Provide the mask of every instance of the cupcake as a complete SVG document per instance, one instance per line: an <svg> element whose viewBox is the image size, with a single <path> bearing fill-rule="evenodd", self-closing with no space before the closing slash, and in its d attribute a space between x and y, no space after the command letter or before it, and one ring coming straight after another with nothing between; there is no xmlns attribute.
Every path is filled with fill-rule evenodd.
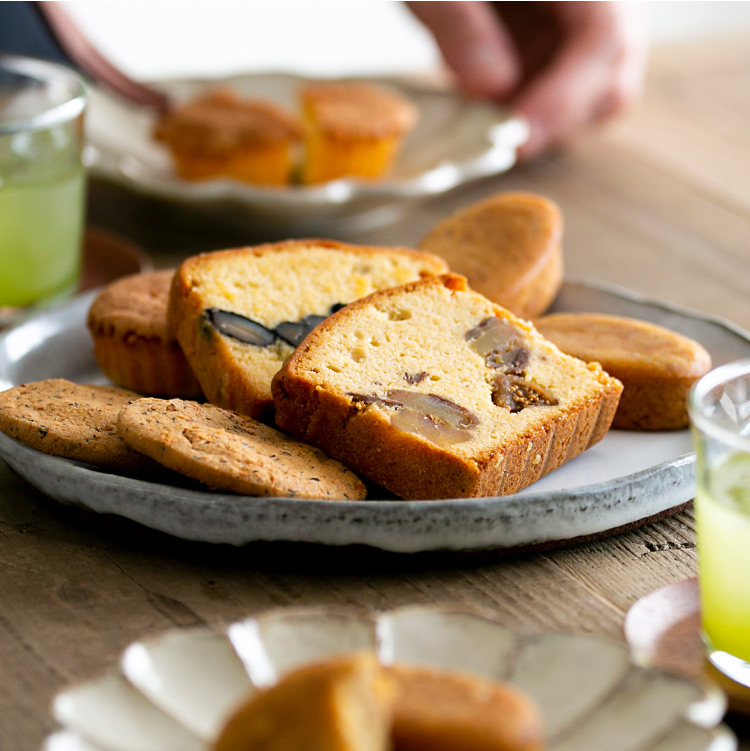
<svg viewBox="0 0 750 751"><path fill-rule="evenodd" d="M125 277L105 287L95 299L89 311L87 324L94 340L94 354L103 373L117 386L154 396L193 398L203 396L200 387L167 323L167 308L170 284L174 273L172 269Z"/></svg>
<svg viewBox="0 0 750 751"><path fill-rule="evenodd" d="M271 102L241 98L231 90L223 89L205 94L189 101L161 118L155 127L154 137L170 147L179 176L189 180L198 180L222 177L229 177L245 182L264 185L286 185L290 180L297 146L301 139L302 129L298 121L279 106Z"/></svg>
<svg viewBox="0 0 750 751"><path fill-rule="evenodd" d="M385 86L364 82L310 83L301 89L300 96L306 124L306 156L302 171L302 183L319 183L347 176L374 179L385 174L393 162L405 137L416 124L418 113L412 102L398 92Z"/></svg>

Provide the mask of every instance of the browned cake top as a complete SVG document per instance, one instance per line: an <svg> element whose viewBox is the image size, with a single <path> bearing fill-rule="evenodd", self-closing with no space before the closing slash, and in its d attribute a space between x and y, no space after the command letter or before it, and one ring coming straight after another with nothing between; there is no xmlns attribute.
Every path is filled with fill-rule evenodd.
<svg viewBox="0 0 750 751"><path fill-rule="evenodd" d="M417 120L418 112L414 104L398 92L385 86L362 82L311 83L301 90L301 97L307 115L316 126L330 135L343 138L350 137L356 138L383 137L404 134L414 126Z"/></svg>
<svg viewBox="0 0 750 751"><path fill-rule="evenodd" d="M167 324L167 308L170 284L174 273L172 269L155 272L135 275L118 280L105 288L94 300L88 315L88 325L91 330L123 336L129 334L158 338L167 341L175 340Z"/></svg>
<svg viewBox="0 0 750 751"><path fill-rule="evenodd" d="M225 153L244 146L266 145L281 142L299 140L303 131L295 118L273 102L242 98L231 91L222 89L208 93L186 102L165 116L158 122L154 132L155 138L169 143L175 147L212 154Z"/></svg>

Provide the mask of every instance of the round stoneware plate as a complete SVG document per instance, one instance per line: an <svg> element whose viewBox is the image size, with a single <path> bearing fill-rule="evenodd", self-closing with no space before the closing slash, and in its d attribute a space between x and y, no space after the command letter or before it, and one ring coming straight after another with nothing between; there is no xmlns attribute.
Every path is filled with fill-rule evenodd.
<svg viewBox="0 0 750 751"><path fill-rule="evenodd" d="M516 495L499 497L426 501L374 500L352 502L239 496L123 477L39 452L20 444L0 433L0 457L37 489L61 502L127 518L183 539L239 545L256 541L310 542L331 545L360 544L398 553L445 550L466 551L569 542L583 536L597 535L665 513L690 501L694 493L694 456L688 429L661 433L612 431L598 444ZM0 390L27 381L61 377L80 383L106 383L94 359L91 339L84 323L93 292L24 322L0 336ZM590 311L630 316L654 322L695 338L710 351L715 365L750 356L750 336L727 323L595 283L567 281L553 310Z"/></svg>
<svg viewBox="0 0 750 751"><path fill-rule="evenodd" d="M527 139L528 127L494 104L462 98L454 93L387 79L413 101L421 112L418 124L407 138L390 174L381 181L342 179L316 186L261 187L226 179L188 181L178 178L167 150L151 136L156 116L149 110L133 106L96 89L92 92L90 109L87 115L88 163L92 173L146 194L204 210L236 223L244 221L256 228L260 225L311 232L330 226L334 219L340 231L362 231L394 221L413 201L444 192L478 178L507 171L515 162L515 149ZM243 95L276 101L295 112L297 92L304 79L290 74L260 74L217 79L170 80L155 84L179 102L207 89L228 86Z"/></svg>
<svg viewBox="0 0 750 751"><path fill-rule="evenodd" d="M208 751L232 708L259 688L273 684L284 673L304 663L358 650L374 650L384 664L403 662L476 673L510 683L528 694L540 708L544 721L547 751L732 751L737 746L733 735L719 723L725 710L724 696L717 688L634 665L625 645L585 635L550 633L524 635L510 630L481 614L441 608L409 608L373 615L344 610L308 609L273 611L231 625L226 631L198 630L172 631L131 644L124 653L118 669L61 691L52 702L53 717L65 728L47 738L46 751Z"/></svg>

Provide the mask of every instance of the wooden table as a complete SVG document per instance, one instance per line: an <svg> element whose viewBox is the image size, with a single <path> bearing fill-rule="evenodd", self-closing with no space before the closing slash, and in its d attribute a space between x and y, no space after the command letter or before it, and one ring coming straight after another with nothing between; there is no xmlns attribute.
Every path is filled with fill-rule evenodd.
<svg viewBox="0 0 750 751"><path fill-rule="evenodd" d="M30 489L0 463L0 749L35 750L54 725L47 710L51 695L62 686L112 666L123 648L134 639L170 628L223 624L266 608L340 603L372 609L437 602L490 608L504 624L517 629L583 632L621 639L624 615L637 599L659 587L695 575L696 559L693 514L689 511L618 536L566 549L509 558L490 555L453 557L350 554L347 550L261 545L239 550L182 542L129 524L62 507ZM527 188L559 201L566 219L566 272L607 280L657 298L716 314L750 330L750 89L750 39L740 37L660 49L653 54L645 99L635 114L586 139L566 154L552 157L421 206L398 224L355 239L381 243L414 244L434 222L455 208L500 190ZM146 246L159 266L171 265L193 252L270 239L216 226L96 181L91 185L90 222L121 232Z"/></svg>

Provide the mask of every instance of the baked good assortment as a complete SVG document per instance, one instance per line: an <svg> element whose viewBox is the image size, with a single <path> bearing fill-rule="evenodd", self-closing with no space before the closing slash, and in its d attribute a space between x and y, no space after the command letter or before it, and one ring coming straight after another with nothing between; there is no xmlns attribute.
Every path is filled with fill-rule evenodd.
<svg viewBox="0 0 750 751"><path fill-rule="evenodd" d="M623 386L596 365L562 354L529 324L467 287L465 277L444 275L377 292L340 310L316 327L283 365L273 382L276 422L280 428L317 447L404 499L455 498L504 495L520 490L600 440L610 426Z"/></svg>
<svg viewBox="0 0 750 751"><path fill-rule="evenodd" d="M178 173L183 179L192 180L228 177L242 181L264 185L284 185L289 183L296 158L296 149L302 138L302 127L298 119L271 101L243 98L230 89L221 89L208 92L186 102L160 118L154 129L154 137L165 144L171 152Z"/></svg>
<svg viewBox="0 0 750 751"><path fill-rule="evenodd" d="M471 287L522 318L532 318L546 311L558 293L563 279L562 237L563 227L562 213L555 203L539 195L521 192L504 192L464 208L436 225L417 246L445 258L453 272L466 276Z"/></svg>
<svg viewBox="0 0 750 751"><path fill-rule="evenodd" d="M168 400L144 398L125 406L117 416L117 429L127 444L170 469L204 483L210 488L257 496L298 497L320 500L361 500L367 495L364 485L350 470L311 446L300 443L264 424L212 405L176 399Z"/></svg>
<svg viewBox="0 0 750 751"><path fill-rule="evenodd" d="M116 428L117 416L122 408L138 398L138 394L115 387L76 384L60 378L23 384L0 392L0 431L28 446L46 453L116 471L134 472L151 471L157 466L145 456L127 445Z"/></svg>
<svg viewBox="0 0 750 751"><path fill-rule="evenodd" d="M517 492L599 441L609 429L670 430L687 426L685 399L690 386L711 367L710 355L696 342L650 323L596 314L556 314L536 318L536 326L472 289L465 278L448 272L446 260L432 253L397 247L358 246L328 240L291 240L188 257L179 268L121 279L99 292L86 319L102 372L120 388L78 385L57 379L18 386L0 394L0 431L44 452L132 473L162 465L219 490L244 494L334 500L363 500L368 492L356 473L383 492L409 500L496 496ZM524 284L503 283L523 313L547 308L559 267L561 221L556 207L538 196L503 193L469 208L437 227L427 245L458 259L466 251L476 264L494 229L525 251L510 253L505 274L520 276Z"/></svg>
<svg viewBox="0 0 750 751"><path fill-rule="evenodd" d="M268 418L272 411L271 380L282 364L313 326L339 307L379 289L395 286L431 274L443 273L447 268L443 260L427 253L400 248L358 246L323 240L297 240L205 254L187 259L176 271L170 298L169 317L172 328L208 400L212 403L255 417Z"/></svg>
<svg viewBox="0 0 750 751"><path fill-rule="evenodd" d="M649 322L631 318L591 313L555 313L536 320L538 330L563 351L587 362L599 362L608 373L623 382L624 389L613 422L614 428L634 430L674 430L688 427L687 398L691 385L711 369L711 357L702 345L690 338Z"/></svg>
<svg viewBox="0 0 750 751"><path fill-rule="evenodd" d="M307 183L319 183L347 176L355 176L367 179L377 178L387 173L395 159L406 136L414 127L418 118L417 108L406 96L388 86L364 82L350 81L346 82L312 83L301 88L300 95L306 126L306 151L302 171L302 182Z"/></svg>
<svg viewBox="0 0 750 751"><path fill-rule="evenodd" d="M203 392L167 322L167 310L170 288L174 270L165 270L124 277L103 288L88 311L87 324L93 340L95 357L102 371L115 385L147 395L170 397L201 398Z"/></svg>
<svg viewBox="0 0 750 751"><path fill-rule="evenodd" d="M541 714L528 696L511 686L481 676L397 663L384 668L371 653L354 653L303 666L281 677L277 684L253 694L237 708L226 722L213 746L213 751L379 751L539 751L545 746Z"/></svg>
<svg viewBox="0 0 750 751"><path fill-rule="evenodd" d="M363 81L334 81L307 84L300 89L300 117L270 100L242 97L230 88L209 91L188 100L158 119L153 131L154 138L170 149L178 175L187 180L199 180L226 177L253 184L281 186L296 182L319 183L343 177L374 179L386 174L397 155L403 141L418 119L417 107L404 95L389 86Z"/></svg>

